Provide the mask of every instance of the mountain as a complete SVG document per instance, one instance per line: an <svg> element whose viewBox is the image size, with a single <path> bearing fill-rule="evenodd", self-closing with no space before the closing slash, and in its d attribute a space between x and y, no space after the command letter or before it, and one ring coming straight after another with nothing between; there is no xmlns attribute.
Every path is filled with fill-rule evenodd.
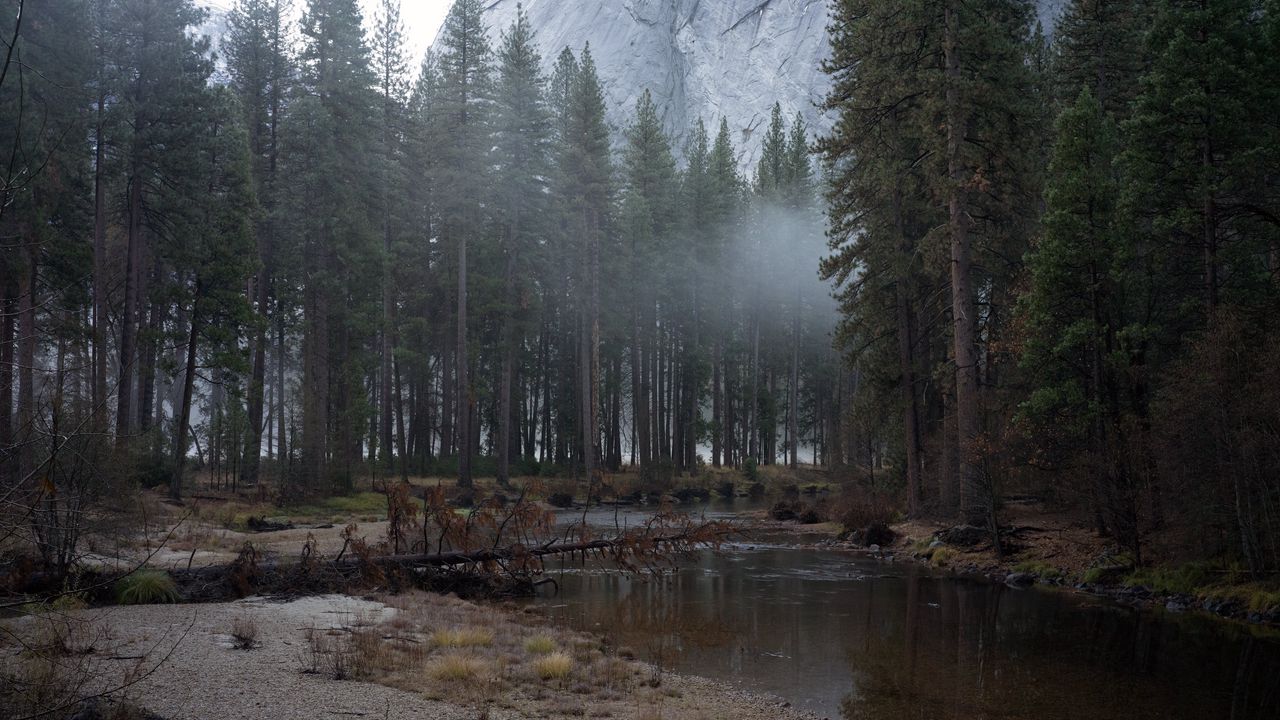
<svg viewBox="0 0 1280 720"><path fill-rule="evenodd" d="M588 42L604 87L608 120L618 136L630 120L637 98L648 88L679 151L692 125L701 117L713 135L722 115L728 120L744 168L753 167L773 103L778 100L789 123L798 111L813 131L825 131L832 124L817 109L830 83L818 67L829 50L826 31L828 0L546 0L493 0L485 10L490 36L496 48L501 31L513 22L518 4L523 4L537 35L547 69L566 45L579 53Z"/></svg>

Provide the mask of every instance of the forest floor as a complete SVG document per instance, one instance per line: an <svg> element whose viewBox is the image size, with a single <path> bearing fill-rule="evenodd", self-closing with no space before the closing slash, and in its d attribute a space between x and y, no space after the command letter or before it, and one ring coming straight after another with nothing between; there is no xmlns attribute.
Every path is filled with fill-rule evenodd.
<svg viewBox="0 0 1280 720"><path fill-rule="evenodd" d="M777 698L738 691L704 679L677 675L636 660L634 650L613 645L607 636L588 635L551 626L537 611L513 605L481 605L432 593L414 592L388 597L313 596L283 602L259 598L195 605L147 605L66 611L5 621L6 638L27 636L42 647L68 647L68 654L41 668L42 658L6 641L0 644L4 664L31 677L53 685L96 689L131 683L121 694L128 704L168 720L220 717L282 720L338 717L462 719L595 717L631 719L752 720L808 718Z"/></svg>

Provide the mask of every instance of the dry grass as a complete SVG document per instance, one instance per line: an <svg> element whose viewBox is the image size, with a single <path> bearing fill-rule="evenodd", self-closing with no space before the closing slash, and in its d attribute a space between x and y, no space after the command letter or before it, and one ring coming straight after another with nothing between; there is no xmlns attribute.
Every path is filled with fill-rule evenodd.
<svg viewBox="0 0 1280 720"><path fill-rule="evenodd" d="M477 627L463 627L438 630L431 635L431 642L434 646L444 648L463 648L492 646L494 639L494 633L492 629Z"/></svg>
<svg viewBox="0 0 1280 720"><path fill-rule="evenodd" d="M492 673L492 668L489 662L484 659L471 654L458 652L451 652L434 657L427 665L427 674L432 679L446 682L475 681Z"/></svg>
<svg viewBox="0 0 1280 720"><path fill-rule="evenodd" d="M544 634L537 634L526 639L524 643L524 648L526 652L534 655L545 655L555 652L558 648L556 641L548 635Z"/></svg>
<svg viewBox="0 0 1280 720"><path fill-rule="evenodd" d="M252 617L242 616L234 619L230 633L234 648L242 650L251 650L259 646L258 637L259 633L256 621Z"/></svg>
<svg viewBox="0 0 1280 720"><path fill-rule="evenodd" d="M562 681L569 677L573 670L574 664L573 659L568 655L562 652L553 652L542 657L538 657L531 662L531 666L536 675L543 680L558 680Z"/></svg>

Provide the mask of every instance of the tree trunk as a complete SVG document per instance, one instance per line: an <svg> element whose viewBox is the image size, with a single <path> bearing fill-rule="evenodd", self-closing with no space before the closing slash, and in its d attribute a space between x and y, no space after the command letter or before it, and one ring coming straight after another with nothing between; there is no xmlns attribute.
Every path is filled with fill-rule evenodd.
<svg viewBox="0 0 1280 720"><path fill-rule="evenodd" d="M108 287L107 270L105 188L105 155L103 125L105 121L105 93L99 89L95 127L94 207L93 280L93 393L94 431L105 436L108 422L107 403L107 293ZM103 63L100 49L99 64Z"/></svg>
<svg viewBox="0 0 1280 720"><path fill-rule="evenodd" d="M977 322L973 290L967 181L961 150L969 120L962 111L960 93L959 16L953 0L946 5L944 50L947 80L945 93L947 134L948 204L951 257L952 308L954 328L953 335L956 369L956 423L960 489L960 510L966 522L976 526L987 526L990 513L989 496L986 491L976 455L980 428L977 365Z"/></svg>
<svg viewBox="0 0 1280 720"><path fill-rule="evenodd" d="M135 322L138 299L137 287L142 239L142 196L140 171L136 163L129 181L129 222L128 226L124 300L121 316L121 338L119 350L119 375L117 387L116 439L117 448L124 447L132 430L133 371L136 352Z"/></svg>
<svg viewBox="0 0 1280 720"><path fill-rule="evenodd" d="M13 288L8 278L0 282L0 447L9 448L13 446L15 440L13 410L13 388L15 361L14 343L16 338L17 312L17 304L12 296ZM8 462L0 462L0 481L9 481L11 468Z"/></svg>
<svg viewBox="0 0 1280 720"><path fill-rule="evenodd" d="M896 291L898 350L900 373L900 391L903 404L904 446L906 451L908 498L908 514L913 517L919 516L921 509L921 456L917 401L915 389L913 346L914 340L912 331L909 300L906 291L901 287Z"/></svg>
<svg viewBox="0 0 1280 720"><path fill-rule="evenodd" d="M314 492L327 483L327 449L329 394L329 331L328 302L321 288L310 282L305 291L305 311L308 325L303 344L303 370L302 473L306 491Z"/></svg>
<svg viewBox="0 0 1280 720"><path fill-rule="evenodd" d="M721 346L718 337L714 344L712 355L712 427L711 440L712 466L719 469L722 465L723 443L725 418L722 400L722 369Z"/></svg>
<svg viewBox="0 0 1280 720"><path fill-rule="evenodd" d="M458 311L457 320L457 429L459 454L458 471L458 487L470 488L472 484L471 475L471 457L472 447L470 414L472 401L468 375L469 358L467 344L467 242L465 232L459 235L459 254L457 304Z"/></svg>
<svg viewBox="0 0 1280 720"><path fill-rule="evenodd" d="M792 356L789 393L788 426L789 448L789 467L794 470L798 464L798 447L799 443L798 424L799 398L799 359L800 337L800 308L801 298L799 286L797 288L796 305L793 316L792 339Z"/></svg>
<svg viewBox="0 0 1280 720"><path fill-rule="evenodd" d="M260 319L254 342L254 353L251 378L248 390L248 411L244 450L240 477L242 484L249 486L256 485L259 477L261 445L264 426L264 401L266 370L266 348L267 342L269 287L264 248L259 247L259 253L263 266L256 275L255 284L257 308Z"/></svg>
<svg viewBox="0 0 1280 720"><path fill-rule="evenodd" d="M18 384L17 421L14 436L17 446L17 478L24 481L34 470L36 434L35 421L35 390L34 375L36 340L36 308L35 295L37 291L38 265L38 251L33 239L27 239L26 262L19 275L18 358L17 364Z"/></svg>
<svg viewBox="0 0 1280 720"><path fill-rule="evenodd" d="M192 310L191 323L187 346L185 370L181 406L175 416L175 437L173 467L173 473L170 480L169 494L172 499L180 499L187 452L188 432L193 395L198 337L200 319L198 300Z"/></svg>

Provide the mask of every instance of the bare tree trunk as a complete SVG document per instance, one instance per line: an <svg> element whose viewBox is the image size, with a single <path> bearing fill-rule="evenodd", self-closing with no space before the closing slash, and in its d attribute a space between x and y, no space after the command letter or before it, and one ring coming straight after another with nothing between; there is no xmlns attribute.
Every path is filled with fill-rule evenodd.
<svg viewBox="0 0 1280 720"><path fill-rule="evenodd" d="M320 288L308 283L305 293L305 310L308 326L303 345L303 385L302 472L306 491L316 491L328 482L327 466L329 387L329 334L328 301Z"/></svg>
<svg viewBox="0 0 1280 720"><path fill-rule="evenodd" d="M761 454L759 444L760 433L759 428L759 339L760 331L758 313L753 315L751 333L752 352L751 361L751 387L748 414L748 456L759 462Z"/></svg>
<svg viewBox="0 0 1280 720"><path fill-rule="evenodd" d="M712 358L712 428L711 439L712 467L719 468L722 464L724 426L725 422L722 398L722 367L721 346L718 337L713 345Z"/></svg>
<svg viewBox="0 0 1280 720"><path fill-rule="evenodd" d="M187 452L188 432L193 395L197 347L200 318L198 300L192 310L191 325L188 338L181 407L175 415L175 437L173 467L169 488L170 498L180 499Z"/></svg>
<svg viewBox="0 0 1280 720"><path fill-rule="evenodd" d="M389 217L384 220L383 250L385 255L382 279L382 310L381 355L379 414L380 448L383 454L382 461L385 468L390 472L394 465L392 414L393 367L394 359L394 310L392 242L391 224Z"/></svg>
<svg viewBox="0 0 1280 720"><path fill-rule="evenodd" d="M457 433L459 440L458 487L471 488L471 460L472 446L470 413L472 401L468 376L469 362L467 343L467 243L465 231L459 235L459 254L457 304L458 311L457 322Z"/></svg>
<svg viewBox="0 0 1280 720"><path fill-rule="evenodd" d="M401 374L398 361L393 359L394 403L396 428L397 452L399 463L401 481L408 482L408 454L406 450L406 439L404 409Z"/></svg>
<svg viewBox="0 0 1280 720"><path fill-rule="evenodd" d="M498 485L505 488L510 486L510 450L512 434L512 382L515 371L515 327L514 306L517 300L515 290L516 240L517 230L511 226L508 230L507 260L505 272L506 292L506 304L503 315L501 333L501 361L497 415L498 425L498 435L496 453Z"/></svg>
<svg viewBox="0 0 1280 720"><path fill-rule="evenodd" d="M127 237L127 252L124 300L121 317L121 338L119 350L119 376L117 388L116 444L119 449L126 444L133 427L132 422L133 375L136 350L135 323L138 300L137 290L142 238L142 203L140 170L135 165L129 184L129 223Z"/></svg>
<svg viewBox="0 0 1280 720"><path fill-rule="evenodd" d="M105 434L107 427L107 344L106 340L107 318L107 281L105 186L105 155L103 125L105 121L105 93L100 87L98 96L95 129L94 204L93 283L93 410L95 418L93 425L96 433ZM100 47L99 64L104 62Z"/></svg>
<svg viewBox="0 0 1280 720"><path fill-rule="evenodd" d="M18 360L17 364L18 386L17 421L14 437L17 443L17 477L24 480L34 469L34 449L36 440L35 415L35 395L34 373L36 342L36 308L35 295L37 291L38 265L38 252L34 239L27 239L26 262L19 275Z"/></svg>
<svg viewBox="0 0 1280 720"><path fill-rule="evenodd" d="M15 440L13 410L13 388L15 361L14 343L16 334L17 316L15 298L11 295L14 291L9 279L5 279L0 286L0 352L0 447L9 448L13 446ZM11 467L6 461L0 464L0 481L8 480Z"/></svg>
<svg viewBox="0 0 1280 720"><path fill-rule="evenodd" d="M906 450L908 497L908 514L913 517L919 516L921 509L921 455L914 368L913 345L914 340L912 331L909 300L905 291L900 287L896 293L898 349L900 372L900 390L903 404L904 444Z"/></svg>
<svg viewBox="0 0 1280 720"><path fill-rule="evenodd" d="M801 298L799 286L797 287L796 306L793 317L792 338L792 351L789 396L788 427L789 447L789 467L795 470L798 464L798 447L799 443L798 422L799 400L799 359L800 337L800 308Z"/></svg>
<svg viewBox="0 0 1280 720"><path fill-rule="evenodd" d="M287 392L285 375L286 353L283 304L277 292L276 307L276 325L277 341L276 364L277 429L278 445L277 455L279 488L284 489L291 457L289 452L290 448L286 441L286 421L287 407L286 402Z"/></svg>
<svg viewBox="0 0 1280 720"><path fill-rule="evenodd" d="M254 353L251 378L248 389L248 411L244 453L240 476L241 482L247 486L256 485L259 477L261 445L264 426L264 397L266 374L266 347L267 343L269 284L264 248L260 246L259 253L263 265L257 274L255 280L256 301L259 318L254 345Z"/></svg>

